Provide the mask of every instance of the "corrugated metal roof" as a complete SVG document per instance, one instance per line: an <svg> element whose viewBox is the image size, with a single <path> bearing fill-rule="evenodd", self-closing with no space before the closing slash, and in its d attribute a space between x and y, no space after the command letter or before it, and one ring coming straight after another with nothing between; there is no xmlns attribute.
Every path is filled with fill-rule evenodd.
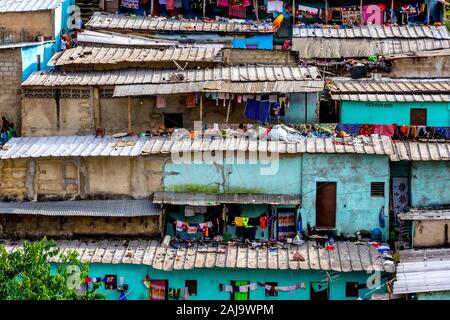
<svg viewBox="0 0 450 320"><path fill-rule="evenodd" d="M215 46L201 47L192 47L172 48L172 47L160 49L153 48L130 48L94 46L84 45L71 49L67 49L60 55L53 56L48 65L53 66L60 66L78 64L107 64L130 63L137 62L141 63L148 62L171 62L174 60L184 62L222 62L221 48Z"/></svg>
<svg viewBox="0 0 450 320"><path fill-rule="evenodd" d="M338 59L342 57L347 58L366 58L372 55L386 55L411 53L421 51L445 49L450 48L450 40L444 39L419 38L415 39L406 39L402 38L396 39L366 39L362 38L358 39L310 38L293 38L292 43L293 50L298 52L300 58L307 59Z"/></svg>
<svg viewBox="0 0 450 320"><path fill-rule="evenodd" d="M102 32L91 31L87 30L83 30L77 34L77 40L79 44L86 43L100 45L113 45L128 46L159 47L177 45L180 43L178 41L160 40L143 36L139 36L133 35L110 32L106 31Z"/></svg>
<svg viewBox="0 0 450 320"><path fill-rule="evenodd" d="M431 57L450 56L450 49L440 49L442 50L424 51L415 52L404 54L394 54L383 57L387 60L394 60L406 58L418 58Z"/></svg>
<svg viewBox="0 0 450 320"><path fill-rule="evenodd" d="M328 251L323 247L318 247L315 241L308 241L300 246L289 244L280 244L269 247L264 245L257 249L239 244L193 244L189 246L181 245L177 247L171 246L167 247L154 240L143 239L125 240L106 239L104 240L64 240L56 241L56 245L60 247L63 253L73 250L79 253L79 257L82 263L134 264L139 265L147 265L159 270L168 271L213 268L243 269L315 270L321 270L341 272L364 271L377 271L394 272L394 267L375 248L366 243L358 244L354 242L334 242L335 250ZM23 245L23 241L0 240L9 253L20 249ZM301 254L305 261L297 261L294 257L295 253ZM59 256L51 258L51 262L60 262Z"/></svg>
<svg viewBox="0 0 450 320"><path fill-rule="evenodd" d="M433 209L427 210L423 209L421 210L413 209L408 212L400 214L399 217L402 220L450 220L450 210L444 210L446 209L440 210L431 210Z"/></svg>
<svg viewBox="0 0 450 320"><path fill-rule="evenodd" d="M9 49L13 49L20 48L37 46L41 46L44 44L54 43L53 39L48 41L34 42L10 43L6 43L0 44L0 50Z"/></svg>
<svg viewBox="0 0 450 320"><path fill-rule="evenodd" d="M198 92L211 92L248 94L263 93L271 93L316 92L323 91L324 83L321 79L314 81L296 81L254 82L241 82L219 81L196 82L184 83L158 84L128 85L123 85L115 86L113 97L136 96L163 95Z"/></svg>
<svg viewBox="0 0 450 320"><path fill-rule="evenodd" d="M25 12L36 11L49 10L57 8L60 4L62 0L0 0L0 13L15 12Z"/></svg>
<svg viewBox="0 0 450 320"><path fill-rule="evenodd" d="M141 96L164 95L190 93L201 92L206 82L190 82L188 83L182 83L160 84L153 84L131 85L123 85L115 86L113 94L113 97Z"/></svg>
<svg viewBox="0 0 450 320"><path fill-rule="evenodd" d="M344 144L342 139L338 138L311 138L300 140L295 142L275 141L251 140L247 137L231 137L222 139L217 137L213 140L210 138L190 140L191 139L178 139L170 137L153 137L148 140L142 151L143 154L175 153L184 152L215 151L237 151L286 153L290 154L301 153L338 153L391 155L393 151L391 141L389 137L383 136L378 138L372 137L365 138L364 140L359 139L349 140Z"/></svg>
<svg viewBox="0 0 450 320"><path fill-rule="evenodd" d="M90 72L92 71L78 72L35 72L28 79L21 84L24 86L43 86L47 87L68 86L106 86L132 84L196 82L219 80L242 82L271 81L300 81L321 80L321 76L316 67L284 66L232 66L211 68L187 69L183 71L179 71L175 69L131 69Z"/></svg>
<svg viewBox="0 0 450 320"><path fill-rule="evenodd" d="M339 78L334 80L328 86L332 98L336 100L355 101L392 102L450 102L450 79L432 79L428 80L422 79L397 79L383 78L379 80L369 79L365 79L353 80L349 78Z"/></svg>
<svg viewBox="0 0 450 320"><path fill-rule="evenodd" d="M397 266L396 280L394 284L393 290L395 294L418 293L427 292L450 291L450 249L425 249L423 250L410 250L400 251L400 262Z"/></svg>
<svg viewBox="0 0 450 320"><path fill-rule="evenodd" d="M267 204L280 205L284 204L289 205L301 205L301 199L299 196L278 194L244 194L232 193L228 194L220 193L200 193L178 192L155 192L153 196L153 200L155 203L179 205L206 206L216 206L216 205L233 203L242 204Z"/></svg>
<svg viewBox="0 0 450 320"><path fill-rule="evenodd" d="M134 30L154 32L158 31L183 32L203 32L236 33L273 33L272 23L237 23L219 22L215 21L211 22L206 22L199 20L181 20L150 17L136 17L120 15L97 15L92 16L90 20L86 23L86 27L92 29L128 30Z"/></svg>
<svg viewBox="0 0 450 320"><path fill-rule="evenodd" d="M434 160L439 161L439 160L450 161L450 146L448 142L424 142L402 141L393 141L393 149L394 151L391 156L391 161L430 161Z"/></svg>
<svg viewBox="0 0 450 320"><path fill-rule="evenodd" d="M162 211L160 206L148 200L87 200L85 201L64 201L42 202L0 202L0 214L34 215L55 216L79 216L102 217L128 217L151 216L160 215Z"/></svg>
<svg viewBox="0 0 450 320"><path fill-rule="evenodd" d="M114 156L139 156L147 140L145 137L138 138L137 136L117 139L110 136L106 136L102 138L91 135L87 136L63 136L41 137L32 137L12 138L0 151L0 159L32 158L43 157L75 157Z"/></svg>
<svg viewBox="0 0 450 320"><path fill-rule="evenodd" d="M393 25L389 26L375 25L367 25L363 26L355 26L351 28L338 28L335 26L327 26L316 28L301 26L293 26L293 37L304 38L312 37L315 38L337 38L341 39L356 38L385 39L394 38L415 39L419 38L442 39L446 39L450 40L450 34L445 26L430 26L426 25L408 26L397 26Z"/></svg>

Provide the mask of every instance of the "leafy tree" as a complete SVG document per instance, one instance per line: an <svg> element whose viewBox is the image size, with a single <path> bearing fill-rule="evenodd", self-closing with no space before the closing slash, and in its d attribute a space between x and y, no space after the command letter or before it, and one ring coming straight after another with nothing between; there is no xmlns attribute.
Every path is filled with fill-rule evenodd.
<svg viewBox="0 0 450 320"><path fill-rule="evenodd" d="M12 253L8 253L3 245L0 244L0 300L91 300L106 299L104 295L95 291L101 286L101 283L94 283L93 289L88 289L81 293L79 289L88 273L90 265L81 263L78 258L78 253L73 251L66 254L62 254L60 249L54 245L56 243L45 238L37 242L25 242L23 248ZM60 261L52 271L52 263L48 260L55 257L59 255Z"/></svg>

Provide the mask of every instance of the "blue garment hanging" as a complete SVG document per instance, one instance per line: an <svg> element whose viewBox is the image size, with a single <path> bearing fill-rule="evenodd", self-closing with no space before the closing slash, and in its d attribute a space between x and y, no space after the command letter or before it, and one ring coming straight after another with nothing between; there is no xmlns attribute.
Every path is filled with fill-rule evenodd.
<svg viewBox="0 0 450 320"><path fill-rule="evenodd" d="M385 226L385 219L384 210L384 206L382 206L380 210L379 217L379 222L381 227L384 228Z"/></svg>

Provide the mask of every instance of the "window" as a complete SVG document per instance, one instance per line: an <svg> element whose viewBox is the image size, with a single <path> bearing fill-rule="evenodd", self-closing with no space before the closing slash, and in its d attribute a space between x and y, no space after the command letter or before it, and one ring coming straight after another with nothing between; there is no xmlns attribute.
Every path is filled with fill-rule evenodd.
<svg viewBox="0 0 450 320"><path fill-rule="evenodd" d="M423 108L412 108L410 111L410 125L425 126L427 125L427 109Z"/></svg>
<svg viewBox="0 0 450 320"><path fill-rule="evenodd" d="M278 295L278 291L270 289L265 289L265 296L268 297L277 297ZM278 285L278 282L267 282L264 284L272 286L274 287Z"/></svg>
<svg viewBox="0 0 450 320"><path fill-rule="evenodd" d="M181 113L164 113L164 126L167 128L183 128L183 114Z"/></svg>
<svg viewBox="0 0 450 320"><path fill-rule="evenodd" d="M384 182L372 182L371 185L371 197L384 197L385 195L384 191L385 187L383 186L385 186Z"/></svg>
<svg viewBox="0 0 450 320"><path fill-rule="evenodd" d="M189 288L188 289L189 295L192 296L192 295L197 296L197 280L185 280L185 287Z"/></svg>
<svg viewBox="0 0 450 320"><path fill-rule="evenodd" d="M359 297L359 286L358 282L346 282L346 297Z"/></svg>

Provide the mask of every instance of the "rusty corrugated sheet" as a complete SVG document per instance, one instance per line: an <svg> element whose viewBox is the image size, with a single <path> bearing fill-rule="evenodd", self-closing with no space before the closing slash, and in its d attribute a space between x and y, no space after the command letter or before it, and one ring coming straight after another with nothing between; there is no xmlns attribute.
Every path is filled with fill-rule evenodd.
<svg viewBox="0 0 450 320"><path fill-rule="evenodd" d="M135 84L196 82L218 80L225 80L237 82L282 81L300 81L321 80L321 76L316 67L284 66L234 66L194 69L188 69L181 71L174 69L133 69L98 71L68 72L35 72L26 80L21 85L26 86L55 87L62 86L105 86Z"/></svg>
<svg viewBox="0 0 450 320"><path fill-rule="evenodd" d="M393 151L394 151L391 155L391 160L394 161L450 161L450 146L448 142L424 142L402 141L393 141Z"/></svg>
<svg viewBox="0 0 450 320"><path fill-rule="evenodd" d="M363 79L355 80L347 78L334 79L331 83L327 85L330 90L331 97L336 100L353 101L393 102L450 102L450 79L397 79L383 78L378 80L370 79Z"/></svg>
<svg viewBox="0 0 450 320"><path fill-rule="evenodd" d="M131 48L94 46L84 45L72 49L68 49L59 55L54 56L49 63L50 66L60 66L78 64L111 64L141 62L168 62L172 61L193 62L222 62L221 48L212 46L204 47L191 47L169 48L158 49L152 48Z"/></svg>
<svg viewBox="0 0 450 320"><path fill-rule="evenodd" d="M151 17L138 17L119 15L93 15L91 19L87 22L86 27L91 29L130 30L149 31L188 32L203 32L236 33L273 33L272 23L234 23L211 21L213 22L206 22L199 20L181 20Z"/></svg>
<svg viewBox="0 0 450 320"><path fill-rule="evenodd" d="M334 245L335 249L331 250L318 246L316 241L305 241L302 245L286 244L274 244L270 246L261 246L256 249L241 243L215 243L207 244L203 243L193 247L189 247L182 244L176 248L172 246L166 246L158 241L146 239L105 239L77 240L56 241L56 245L61 247L63 251L72 250L78 252L81 263L102 263L147 265L159 270L170 271L174 270L218 268L237 269L250 269L321 270L341 272L370 271L394 272L395 270L389 255L379 253L376 248L365 242L336 241ZM5 239L0 241L8 253L20 250L23 245L24 240L14 241ZM300 254L304 259L300 261L294 258L295 253ZM50 258L51 262L60 262L60 256Z"/></svg>

